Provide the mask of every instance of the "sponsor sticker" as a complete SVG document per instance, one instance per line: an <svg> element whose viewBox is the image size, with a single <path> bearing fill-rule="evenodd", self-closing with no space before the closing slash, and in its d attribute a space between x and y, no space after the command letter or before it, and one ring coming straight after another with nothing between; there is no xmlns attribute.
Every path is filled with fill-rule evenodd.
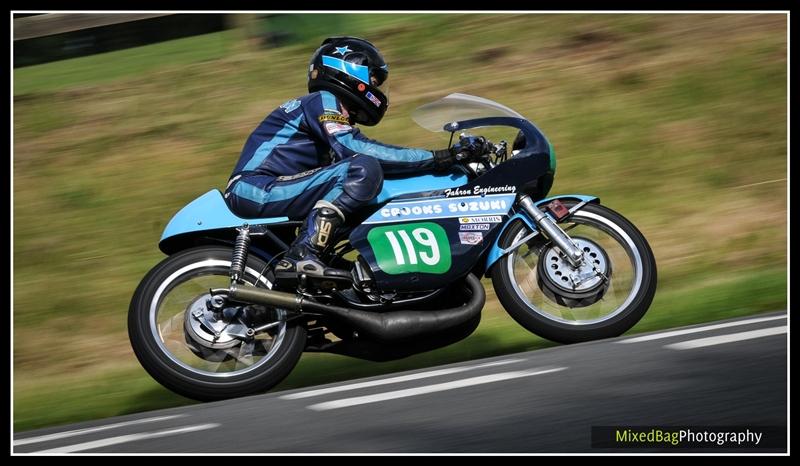
<svg viewBox="0 0 800 466"><path fill-rule="evenodd" d="M332 122L344 124L349 124L349 119L345 116L341 114L337 113L326 113L319 116L318 119L320 123Z"/></svg>
<svg viewBox="0 0 800 466"><path fill-rule="evenodd" d="M391 202L368 218L364 224L391 222L418 220L425 220L437 218L459 218L459 223L501 223L503 218L512 206L515 198L515 194L494 194L492 195L454 198L436 198L428 200L399 200Z"/></svg>
<svg viewBox="0 0 800 466"><path fill-rule="evenodd" d="M375 106L380 107L381 103L381 101L375 96L370 92L368 90L365 95Z"/></svg>
<svg viewBox="0 0 800 466"><path fill-rule="evenodd" d="M461 224L459 228L462 231L486 231L490 230L491 226L490 224L480 223L468 223L466 224Z"/></svg>
<svg viewBox="0 0 800 466"><path fill-rule="evenodd" d="M324 124L325 129L328 134L333 134L341 132L344 132L352 130L352 128L350 125L337 123L333 122L328 122Z"/></svg>
<svg viewBox="0 0 800 466"><path fill-rule="evenodd" d="M289 113L296 109L300 106L300 101L296 99L295 99L288 101L280 106L280 108L283 108L286 113Z"/></svg>
<svg viewBox="0 0 800 466"><path fill-rule="evenodd" d="M481 243L484 235L480 232L459 232L459 238L461 244L471 245L475 245Z"/></svg>
<svg viewBox="0 0 800 466"><path fill-rule="evenodd" d="M465 188L449 188L444 190L445 195L448 197L469 196L473 195L480 196L484 196L488 194L508 193L512 193L516 192L516 186L511 185L495 186L485 186L475 185L477 186Z"/></svg>
<svg viewBox="0 0 800 466"><path fill-rule="evenodd" d="M492 223L502 223L502 216L478 216L476 217L459 217L459 224L469 224Z"/></svg>
<svg viewBox="0 0 800 466"><path fill-rule="evenodd" d="M280 176L275 179L278 181L290 181L302 178L310 175L322 169L324 167L317 167L319 168L312 169L292 175Z"/></svg>

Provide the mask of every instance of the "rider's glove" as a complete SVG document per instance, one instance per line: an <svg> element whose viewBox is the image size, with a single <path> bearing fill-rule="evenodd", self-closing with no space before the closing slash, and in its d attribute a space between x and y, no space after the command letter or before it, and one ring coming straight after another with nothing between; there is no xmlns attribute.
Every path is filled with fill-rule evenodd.
<svg viewBox="0 0 800 466"><path fill-rule="evenodd" d="M486 152L486 139L481 136L473 136L465 135L460 137L459 142L453 146L453 149L456 154L461 154L461 156L456 158L460 160L465 160L468 162L477 160Z"/></svg>
<svg viewBox="0 0 800 466"><path fill-rule="evenodd" d="M480 136L462 136L458 143L447 149L432 151L434 156L435 168L438 171L443 171L450 167L457 161L463 161L468 162L479 159L484 153L486 148L486 141L484 137Z"/></svg>
<svg viewBox="0 0 800 466"><path fill-rule="evenodd" d="M451 148L432 151L434 160L435 168L436 171L445 171L455 163L456 159L456 153L452 147Z"/></svg>

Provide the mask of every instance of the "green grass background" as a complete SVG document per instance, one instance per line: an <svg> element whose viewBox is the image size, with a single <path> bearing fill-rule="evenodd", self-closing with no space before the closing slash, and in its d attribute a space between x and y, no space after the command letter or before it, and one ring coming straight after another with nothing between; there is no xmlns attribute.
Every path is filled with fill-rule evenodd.
<svg viewBox="0 0 800 466"><path fill-rule="evenodd" d="M383 122L366 133L388 143L431 148L446 146L446 137L424 131L408 119L413 108L456 91L477 95L508 105L534 121L551 140L559 157L553 193L591 193L635 223L651 242L659 267L659 288L650 311L631 333L781 309L787 307L787 17L779 14L662 14L396 15L352 14L284 16L284 25L303 32L292 45L265 49L248 40L245 28L13 70L14 429L20 430L191 403L156 384L138 364L126 340L126 308L139 279L164 256L156 249L160 233L175 211L210 188L223 188L248 133L277 105L304 93L308 58L324 36L346 34L364 36L379 46L391 65L391 108ZM487 281L488 299L481 325L473 336L452 346L391 363L371 363L334 355L308 354L277 390L552 346L518 326L501 310Z"/></svg>

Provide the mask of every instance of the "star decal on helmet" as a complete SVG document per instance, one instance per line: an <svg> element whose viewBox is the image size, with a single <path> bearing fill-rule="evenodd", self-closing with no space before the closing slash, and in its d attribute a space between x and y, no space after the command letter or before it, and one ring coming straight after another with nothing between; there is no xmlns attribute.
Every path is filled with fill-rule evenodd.
<svg viewBox="0 0 800 466"><path fill-rule="evenodd" d="M334 54L339 54L343 56L344 56L345 53L350 52L353 50L349 49L349 46L345 46L343 47L336 47L335 50Z"/></svg>

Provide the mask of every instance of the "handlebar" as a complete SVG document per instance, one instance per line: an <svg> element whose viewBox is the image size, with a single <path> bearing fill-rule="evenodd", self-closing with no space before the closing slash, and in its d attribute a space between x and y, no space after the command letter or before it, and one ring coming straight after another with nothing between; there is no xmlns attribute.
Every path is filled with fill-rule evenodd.
<svg viewBox="0 0 800 466"><path fill-rule="evenodd" d="M496 145L487 139L482 137L483 143L480 149L480 153L474 154L468 151L461 151L455 154L456 161L469 170L476 176L479 176L497 165L507 160L508 155L507 150L507 142L503 140ZM464 138L466 135L462 133L461 137ZM491 158L494 154L494 160Z"/></svg>
<svg viewBox="0 0 800 466"><path fill-rule="evenodd" d="M460 161L459 162L469 158L471 156L467 153L463 152L458 152L455 157L456 157L456 161Z"/></svg>
<svg viewBox="0 0 800 466"><path fill-rule="evenodd" d="M488 156L492 154L496 154L502 157L505 157L506 145L506 141L501 141L497 146L489 140L484 138L484 144L482 152L479 154L472 154L463 151L457 153L455 157L457 161L462 161L466 160L471 161L480 161L485 159L488 160ZM474 160L468 160L472 158Z"/></svg>

